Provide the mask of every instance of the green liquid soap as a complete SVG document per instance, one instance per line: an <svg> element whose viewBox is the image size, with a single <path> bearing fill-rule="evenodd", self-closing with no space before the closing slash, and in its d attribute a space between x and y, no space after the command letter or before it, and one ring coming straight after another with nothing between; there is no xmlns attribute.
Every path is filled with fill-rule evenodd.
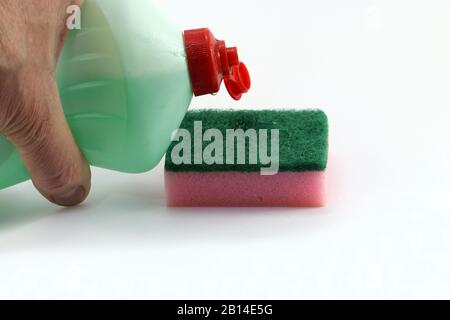
<svg viewBox="0 0 450 320"><path fill-rule="evenodd" d="M223 79L231 96L237 99L250 88L250 80L244 64L239 61L236 48L226 48L224 41L217 41L208 29L198 29L181 32L172 26L158 11L150 0L88 0L81 9L81 29L70 31L57 67L57 81L65 114L73 134L88 162L95 166L128 173L142 173L150 170L158 164L171 143L171 136L181 123L194 95L212 94L218 92ZM4 136L0 134L0 190L25 181L30 178L17 150Z"/></svg>

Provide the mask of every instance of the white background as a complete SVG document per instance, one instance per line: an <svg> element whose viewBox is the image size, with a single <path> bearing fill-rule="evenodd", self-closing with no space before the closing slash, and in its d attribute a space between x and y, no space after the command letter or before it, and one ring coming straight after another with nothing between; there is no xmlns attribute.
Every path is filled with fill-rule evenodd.
<svg viewBox="0 0 450 320"><path fill-rule="evenodd" d="M195 99L193 107L273 108L284 107L306 108L319 107L328 112L330 123L330 154L328 174L329 204L323 209L170 209L165 207L162 167L146 175L134 176L94 169L92 194L86 204L78 208L64 210L47 204L28 183L0 192L0 298L189 298L194 299L235 298L450 298L450 2L446 0L364 0L320 1L280 0L276 1L238 0L217 1L205 0L160 0L160 4L182 29L209 26L218 37L239 45L240 55L251 71L254 85L251 93L236 104L225 95Z"/></svg>

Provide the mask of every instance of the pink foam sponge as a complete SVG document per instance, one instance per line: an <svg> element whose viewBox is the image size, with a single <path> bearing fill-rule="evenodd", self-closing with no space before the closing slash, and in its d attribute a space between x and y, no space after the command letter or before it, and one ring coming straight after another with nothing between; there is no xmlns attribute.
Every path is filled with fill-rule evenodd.
<svg viewBox="0 0 450 320"><path fill-rule="evenodd" d="M167 205L174 207L318 207L325 205L325 176L328 154L328 121L326 116L321 110L247 111L219 111L205 110L188 113L179 130L174 136L173 142L166 155L165 177L167 200Z"/></svg>

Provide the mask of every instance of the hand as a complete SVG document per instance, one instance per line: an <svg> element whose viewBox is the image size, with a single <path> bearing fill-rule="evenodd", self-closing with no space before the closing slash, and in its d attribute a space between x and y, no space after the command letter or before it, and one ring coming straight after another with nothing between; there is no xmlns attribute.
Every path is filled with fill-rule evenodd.
<svg viewBox="0 0 450 320"><path fill-rule="evenodd" d="M69 5L81 5L84 0L0 0L0 131L17 147L37 189L51 202L64 206L74 206L84 201L90 190L90 169L75 141L68 126L63 112L55 79L56 64L67 33L66 21L69 16L65 13Z"/></svg>

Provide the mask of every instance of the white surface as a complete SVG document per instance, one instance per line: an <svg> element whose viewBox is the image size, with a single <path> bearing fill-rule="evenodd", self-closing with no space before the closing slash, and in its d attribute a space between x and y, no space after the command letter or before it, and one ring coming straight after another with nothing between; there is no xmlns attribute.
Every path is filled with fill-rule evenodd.
<svg viewBox="0 0 450 320"><path fill-rule="evenodd" d="M164 190L161 168L146 175L132 176L94 169L92 196L83 207L63 211L43 201L29 183L0 192L0 298L450 298L450 89L450 1L426 0L260 1L208 1L160 0L161 4L182 27L210 26L219 37L239 45L240 52L253 74L254 89L242 102L235 104L223 92L219 96L196 99L193 106L266 107L321 107L329 114L330 124L329 205L322 209L167 209L164 205Z"/></svg>

